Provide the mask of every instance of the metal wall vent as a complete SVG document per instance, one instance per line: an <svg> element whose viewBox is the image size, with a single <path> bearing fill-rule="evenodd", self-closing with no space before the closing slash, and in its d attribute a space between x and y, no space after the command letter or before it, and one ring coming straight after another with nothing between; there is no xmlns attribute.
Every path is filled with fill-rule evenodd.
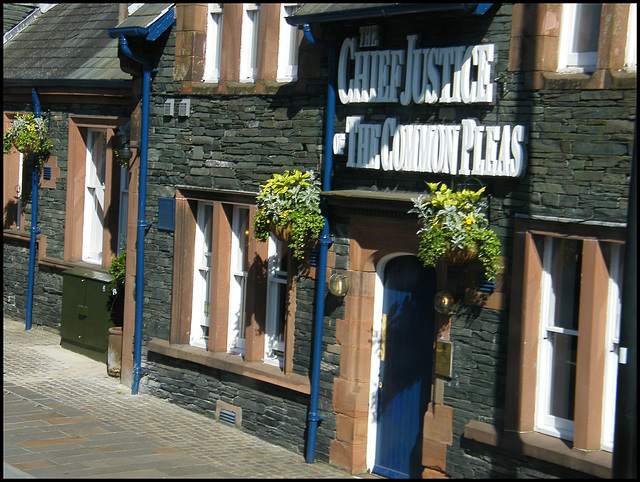
<svg viewBox="0 0 640 482"><path fill-rule="evenodd" d="M190 99L183 99L179 104L178 109L179 107L179 113L178 115L183 117L190 116Z"/></svg>
<svg viewBox="0 0 640 482"><path fill-rule="evenodd" d="M167 99L164 104L164 116L172 116L174 115L174 111L175 99Z"/></svg>
<svg viewBox="0 0 640 482"><path fill-rule="evenodd" d="M492 293L495 289L495 281L489 281L486 277L483 272L480 272L478 276L476 290L483 292Z"/></svg>
<svg viewBox="0 0 640 482"><path fill-rule="evenodd" d="M49 166L45 166L43 169L43 176L44 180L51 180L52 176L52 168Z"/></svg>
<svg viewBox="0 0 640 482"><path fill-rule="evenodd" d="M219 422L234 427L236 426L236 413L233 412L225 409L221 409L220 411L219 418Z"/></svg>
<svg viewBox="0 0 640 482"><path fill-rule="evenodd" d="M312 249L309 254L309 260L310 266L317 267L319 262L319 250L317 249Z"/></svg>

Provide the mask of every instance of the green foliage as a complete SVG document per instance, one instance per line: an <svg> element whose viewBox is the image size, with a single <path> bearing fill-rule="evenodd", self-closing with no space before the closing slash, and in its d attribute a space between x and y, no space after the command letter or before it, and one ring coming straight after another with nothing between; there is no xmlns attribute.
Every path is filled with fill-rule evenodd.
<svg viewBox="0 0 640 482"><path fill-rule="evenodd" d="M48 129L42 117L36 117L31 113L25 114L17 114L16 119L11 125L8 131L4 133L3 140L3 150L4 154L9 154L14 147L18 152L26 153L33 153L36 157L37 166L41 167L45 160L49 155L53 146L48 136Z"/></svg>
<svg viewBox="0 0 640 482"><path fill-rule="evenodd" d="M123 250L120 255L116 256L112 261L108 269L109 274L111 274L114 278L112 282L113 288L123 287L125 280L126 255L126 251Z"/></svg>
<svg viewBox="0 0 640 482"><path fill-rule="evenodd" d="M320 207L320 183L315 177L313 171L302 172L297 170L291 171L287 170L282 174L276 174L261 187L261 191L257 198L257 211L253 225L255 238L261 241L267 241L272 227L290 227L292 236L289 246L293 251L293 256L301 260L304 256L304 248L311 240L318 237L324 225L324 219L321 214Z"/></svg>
<svg viewBox="0 0 640 482"><path fill-rule="evenodd" d="M418 232L421 237L418 254L425 266L435 266L436 262L450 249L473 249L477 247L479 260L482 264L485 275L489 280L494 280L496 271L500 268L499 260L501 245L497 236L491 229L485 216L481 211L483 203L479 200L486 187L473 191L466 189L456 192L451 191L444 183L426 183L434 194L429 198L423 195L413 200L415 207L408 212L417 212L422 225Z"/></svg>

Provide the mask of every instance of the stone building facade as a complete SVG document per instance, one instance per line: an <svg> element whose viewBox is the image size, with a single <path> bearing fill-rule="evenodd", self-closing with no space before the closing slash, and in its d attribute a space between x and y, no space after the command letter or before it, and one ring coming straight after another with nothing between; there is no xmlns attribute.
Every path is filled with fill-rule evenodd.
<svg viewBox="0 0 640 482"><path fill-rule="evenodd" d="M621 289L637 97L634 5L603 4L580 13L562 4L399 4L361 7L344 4L176 4L175 21L144 53L154 59L149 115L144 273L141 389L298 452L308 451L317 278L341 273L350 281L346 297L325 293L322 326L318 426L315 456L358 475L370 471L390 477L575 477L611 475L614 392ZM489 287L478 277L478 263L423 268L417 261L419 227L411 199L428 191L424 183L441 181L456 189L485 187L490 225L500 239L502 268ZM250 235L258 187L273 174L289 169L312 170L320 176L328 157L327 145L333 157L331 189L323 193L331 241L323 274L312 256L297 264L277 242L259 243ZM127 274L122 382L131 386L135 368L136 226L140 148L130 166ZM579 26L579 18L589 18L598 35L584 40L586 51L571 51L566 37ZM436 313L433 294L447 289L457 302L453 314ZM141 144L141 104L131 111L133 143ZM278 312L271 295L275 283L285 287L287 301ZM335 117L328 119L330 80L335 67ZM415 412L400 433L393 429L398 412ZM408 392L419 386L416 405L393 405ZM283 329L273 345L271 317L275 309ZM4 256L18 267L27 253L16 248ZM403 456L390 456L390 446L403 446ZM50 295L43 304L56 299L55 288L41 288ZM298 58L279 55L295 45ZM45 216L60 216L59 209L44 208ZM275 258L280 279L270 275ZM238 258L243 268L231 270Z"/></svg>

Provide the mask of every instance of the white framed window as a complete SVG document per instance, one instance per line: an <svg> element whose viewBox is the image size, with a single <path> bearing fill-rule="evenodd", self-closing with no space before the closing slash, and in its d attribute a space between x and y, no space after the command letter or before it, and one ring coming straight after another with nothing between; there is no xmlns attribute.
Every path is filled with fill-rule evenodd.
<svg viewBox="0 0 640 482"><path fill-rule="evenodd" d="M287 308L287 289L288 269L287 262L288 258L285 252L283 242L271 234L268 241L267 305L266 314L265 362L282 367L285 347L285 332Z"/></svg>
<svg viewBox="0 0 640 482"><path fill-rule="evenodd" d="M205 58L205 66L203 80L210 82L219 82L220 78L221 54L223 23L223 11L222 4L208 4L207 31L206 35Z"/></svg>
<svg viewBox="0 0 640 482"><path fill-rule="evenodd" d="M298 69L298 55L299 39L298 28L287 23L285 18L292 15L294 11L298 8L299 4L281 4L278 57L277 82L289 82L297 79Z"/></svg>
<svg viewBox="0 0 640 482"><path fill-rule="evenodd" d="M242 82L255 82L257 78L257 64L258 40L260 17L260 12L259 5L255 4L243 4L242 30L241 35L240 72L239 80Z"/></svg>
<svg viewBox="0 0 640 482"><path fill-rule="evenodd" d="M245 311L247 282L249 266L248 252L249 232L249 208L235 205L232 212L232 231L230 285L229 298L229 323L227 343L229 352L243 355L245 350L245 335L246 315Z"/></svg>
<svg viewBox="0 0 640 482"><path fill-rule="evenodd" d="M541 310L538 364L538 376L535 425L537 431L573 441L576 369L579 329L578 325L582 243L580 240L557 238L548 236L544 238L543 257L543 268L541 284Z"/></svg>
<svg viewBox="0 0 640 482"><path fill-rule="evenodd" d="M189 345L207 349L208 344L210 320L211 267L212 247L212 227L213 205L200 202L198 205L194 252L193 289L192 313Z"/></svg>
<svg viewBox="0 0 640 482"><path fill-rule="evenodd" d="M603 403L602 449L612 452L614 445L614 435L616 404L617 382L619 355L621 308L621 290L623 266L622 248L619 244L609 243L603 243L603 253L607 263L609 275L607 306L607 319L604 392Z"/></svg>
<svg viewBox="0 0 640 482"><path fill-rule="evenodd" d="M637 3L630 3L628 27L627 42L625 54L625 70L632 72L637 72Z"/></svg>
<svg viewBox="0 0 640 482"><path fill-rule="evenodd" d="M575 4L563 4L559 44L558 71L567 73L576 72L591 72L595 71L596 66L602 4Z"/></svg>
<svg viewBox="0 0 640 482"><path fill-rule="evenodd" d="M102 262L105 197L105 188L107 136L106 130L88 129L87 136L84 205L83 237L82 260L94 264L101 264Z"/></svg>
<svg viewBox="0 0 640 482"><path fill-rule="evenodd" d="M582 264L583 241L578 239L544 236L535 239L542 254L541 303L538 354L535 426L536 431L567 440L573 440L575 423L585 423L584 419L575 421L574 410L576 395L576 377L579 334L579 315L580 305L589 301L580 299L581 282L583 277ZM619 357L620 318L621 314L622 248L620 244L600 241L600 245L608 273L608 290L603 301L606 305L606 318L596 321L606 323L606 339L602 342L604 366L601 449L613 452L617 377Z"/></svg>

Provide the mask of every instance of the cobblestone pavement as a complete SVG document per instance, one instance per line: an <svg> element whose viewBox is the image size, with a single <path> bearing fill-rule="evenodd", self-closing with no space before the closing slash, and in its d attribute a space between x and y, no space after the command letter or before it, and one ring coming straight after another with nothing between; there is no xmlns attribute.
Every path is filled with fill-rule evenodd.
<svg viewBox="0 0 640 482"><path fill-rule="evenodd" d="M241 431L147 394L131 395L129 389L107 374L106 365L60 347L60 336L46 329L34 327L27 331L24 323L3 318L3 431L4 477L67 478L357 478L328 464L317 462L307 465L303 456L249 435Z"/></svg>

